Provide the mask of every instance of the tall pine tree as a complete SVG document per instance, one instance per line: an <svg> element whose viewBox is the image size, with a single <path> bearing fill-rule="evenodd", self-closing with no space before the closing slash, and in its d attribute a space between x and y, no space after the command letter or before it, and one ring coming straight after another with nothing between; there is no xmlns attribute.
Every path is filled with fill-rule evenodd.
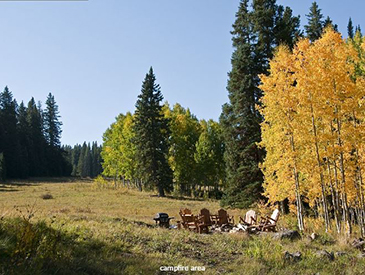
<svg viewBox="0 0 365 275"><path fill-rule="evenodd" d="M0 95L0 119L2 127L2 136L0 152L3 152L6 166L6 175L10 178L14 178L19 176L19 163L20 149L18 137L17 120L17 104L12 94L6 86L4 90Z"/></svg>
<svg viewBox="0 0 365 275"><path fill-rule="evenodd" d="M263 94L259 88L259 74L267 74L269 60L273 55L273 50L278 44L283 43L292 46L296 37L300 35L299 28L299 17L293 17L290 8L285 8L277 5L275 0L254 0L252 4L252 10L249 10L249 0L242 0L233 25L232 38L234 50L231 60L233 70L229 73L228 88L230 103L224 105L220 120L225 142L225 154L227 178L227 184L222 202L223 205L230 205L236 207L247 207L259 197L262 189L263 177L258 165L263 160L264 152L255 145L260 141L261 137L260 123L263 119L255 108ZM286 28L280 28L284 23L287 24Z"/></svg>
<svg viewBox="0 0 365 275"><path fill-rule="evenodd" d="M28 104L27 109L27 120L29 129L28 136L29 145L28 149L29 161L29 172L30 176L43 176L47 175L46 162L46 141L44 137L43 131L43 127L42 112L36 105L34 98L31 98Z"/></svg>
<svg viewBox="0 0 365 275"><path fill-rule="evenodd" d="M354 37L354 29L351 17L350 16L347 28L348 38L353 39Z"/></svg>
<svg viewBox="0 0 365 275"><path fill-rule="evenodd" d="M322 34L324 23L323 19L323 15L321 12L321 10L316 2L313 2L311 7L310 8L310 14L306 15L308 22L308 24L304 26L307 36L312 42L320 38Z"/></svg>
<svg viewBox="0 0 365 275"><path fill-rule="evenodd" d="M27 111L25 106L23 102L20 103L18 110L18 125L17 123L18 129L18 135L20 147L19 166L19 177L23 178L27 178L29 175L29 157L28 159L29 154L28 150L29 146L29 141L28 137L29 127L27 119Z"/></svg>
<svg viewBox="0 0 365 275"><path fill-rule="evenodd" d="M53 148L59 148L61 143L60 140L61 135L62 131L61 129L62 123L59 119L60 118L58 109L58 105L56 104L54 96L50 93L49 94L46 101L46 109L44 113L44 120L45 136L48 144Z"/></svg>
<svg viewBox="0 0 365 275"><path fill-rule="evenodd" d="M135 135L134 142L136 146L138 158L138 166L144 183L148 186L153 186L157 188L159 196L164 197L166 191L172 191L172 171L169 166L167 158L168 156L168 135L169 137L168 121L163 115L161 102L163 98L159 85L155 83L156 79L151 67L143 82L141 93L138 97L136 107L134 129Z"/></svg>

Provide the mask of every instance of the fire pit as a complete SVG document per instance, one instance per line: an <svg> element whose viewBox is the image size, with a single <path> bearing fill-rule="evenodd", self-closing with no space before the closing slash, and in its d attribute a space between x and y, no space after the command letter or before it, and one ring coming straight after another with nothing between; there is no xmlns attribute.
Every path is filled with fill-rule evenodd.
<svg viewBox="0 0 365 275"><path fill-rule="evenodd" d="M170 220L175 218L173 217L168 217L170 216L166 213L157 213L153 219L156 223L156 225L159 225L161 227L169 228L170 224Z"/></svg>

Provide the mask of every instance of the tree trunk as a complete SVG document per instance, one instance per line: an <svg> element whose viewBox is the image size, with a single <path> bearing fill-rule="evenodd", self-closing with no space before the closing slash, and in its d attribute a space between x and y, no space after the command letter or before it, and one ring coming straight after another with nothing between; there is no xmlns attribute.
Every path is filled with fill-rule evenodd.
<svg viewBox="0 0 365 275"><path fill-rule="evenodd" d="M297 169L296 166L296 162L294 159L294 168L293 170L295 182L295 191L297 211L298 227L300 231L303 231L304 229L303 212L303 208L301 200L300 190L300 186ZM292 139L290 139L293 152L295 152L294 138L292 133L291 138Z"/></svg>
<svg viewBox="0 0 365 275"><path fill-rule="evenodd" d="M315 148L316 152L317 162L320 172L321 192L322 197L323 211L325 223L325 228L326 232L328 232L329 224L329 217L327 203L325 191L324 179L323 175L321 162L320 159L318 143L317 129L316 128L314 114L313 110L313 106L311 104L311 110L312 122L313 132L315 139Z"/></svg>
<svg viewBox="0 0 365 275"><path fill-rule="evenodd" d="M336 200L336 196L333 185L332 178L331 170L330 165L328 158L327 159L327 163L329 176L330 182L330 191L331 189L332 202L334 210L334 215L337 232L340 233L341 231L341 225L339 221L339 210L337 206Z"/></svg>
<svg viewBox="0 0 365 275"><path fill-rule="evenodd" d="M160 183L158 186L158 196L161 197L165 197L165 193L163 187L163 185L162 187Z"/></svg>

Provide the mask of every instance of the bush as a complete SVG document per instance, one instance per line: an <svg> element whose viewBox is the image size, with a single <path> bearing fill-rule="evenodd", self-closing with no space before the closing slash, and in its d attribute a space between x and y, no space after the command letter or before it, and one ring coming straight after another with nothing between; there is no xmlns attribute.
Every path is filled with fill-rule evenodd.
<svg viewBox="0 0 365 275"><path fill-rule="evenodd" d="M41 198L45 200L53 199L53 196L50 194L49 193L41 195Z"/></svg>

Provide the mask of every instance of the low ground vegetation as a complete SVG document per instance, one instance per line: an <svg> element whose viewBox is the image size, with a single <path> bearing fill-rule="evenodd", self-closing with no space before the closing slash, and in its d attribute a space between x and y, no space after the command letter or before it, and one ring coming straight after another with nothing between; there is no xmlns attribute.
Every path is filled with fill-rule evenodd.
<svg viewBox="0 0 365 275"><path fill-rule="evenodd" d="M365 266L365 260L362 256L361 251L352 247L349 240L331 233L325 234L320 222L308 220L307 232L303 234L301 239L293 241L273 239L270 235L256 236L244 234L198 234L182 230L156 228L152 219L156 212L166 212L177 219L179 208L187 207L196 212L204 207L216 212L220 207L218 202L188 199L160 198L150 193L123 188L106 188L91 182L51 182L13 183L0 186L1 195L0 204L2 215L0 223L0 273L7 274L169 274L160 271L160 266L205 266L205 274L276 274L362 274ZM296 216L288 215L279 219L279 228L296 229ZM298 251L302 253L299 260L285 259L285 252L293 253ZM229 209L229 213L237 217L245 212L241 210ZM53 200L42 200L41 194L52 194ZM323 250L333 253L334 260L324 255ZM318 236L313 240L308 237L314 231ZM171 274L186 274L190 273L179 271Z"/></svg>

